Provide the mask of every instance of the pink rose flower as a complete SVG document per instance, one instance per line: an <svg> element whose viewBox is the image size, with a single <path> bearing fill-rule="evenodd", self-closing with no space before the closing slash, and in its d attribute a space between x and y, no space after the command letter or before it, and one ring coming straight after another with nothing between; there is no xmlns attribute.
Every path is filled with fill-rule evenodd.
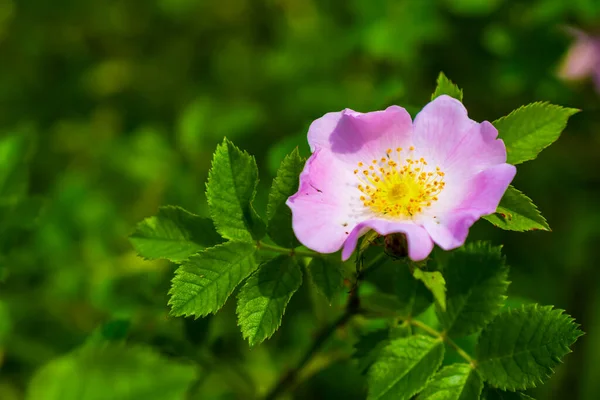
<svg viewBox="0 0 600 400"><path fill-rule="evenodd" d="M463 245L472 224L482 216L495 212L500 200L516 173L516 168L506 163L506 149L495 128L487 121L478 123L468 118L467 111L460 101L444 95L432 100L413 120L405 109L394 105L382 111L360 113L349 109L326 114L312 123L309 129L308 138L312 153L300 177L300 190L286 201L292 211L294 233L304 246L321 253L333 253L343 248L342 257L346 261L355 249L359 238L372 229L382 235L402 233L406 236L409 256L415 262L427 258L436 243L446 251Z"/></svg>
<svg viewBox="0 0 600 400"><path fill-rule="evenodd" d="M568 32L575 37L575 41L569 49L559 71L559 76L566 80L580 80L592 77L597 91L600 91L600 37L589 35L580 30L572 28L568 28Z"/></svg>

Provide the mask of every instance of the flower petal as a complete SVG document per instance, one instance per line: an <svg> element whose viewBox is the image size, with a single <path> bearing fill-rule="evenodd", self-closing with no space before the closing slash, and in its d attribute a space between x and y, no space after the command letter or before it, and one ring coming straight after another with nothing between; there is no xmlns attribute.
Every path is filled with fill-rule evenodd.
<svg viewBox="0 0 600 400"><path fill-rule="evenodd" d="M382 157L388 148L406 147L411 145L412 124L411 117L405 109L397 106L390 106L385 110L366 113L361 113L348 109L338 113L329 113L312 123L309 129L308 138L310 146L313 151L319 148L325 148L330 150L344 161L353 164L359 161L365 161Z"/></svg>
<svg viewBox="0 0 600 400"><path fill-rule="evenodd" d="M370 230L374 230L381 235L386 235L394 233L402 233L406 235L408 247L408 254L411 259L415 261L420 261L426 258L431 252L433 248L433 242L426 230L422 227L410 222L397 222L379 219L374 219L362 222L355 227L350 234L344 244L342 255L344 261L350 258L356 247L359 238Z"/></svg>
<svg viewBox="0 0 600 400"><path fill-rule="evenodd" d="M464 244L470 227L482 216L494 213L503 195L516 173L516 169L513 165L505 164L499 164L479 173L465 184L464 196L460 199L458 207L433 218L423 219L422 223L433 240L444 250L454 249Z"/></svg>
<svg viewBox="0 0 600 400"><path fill-rule="evenodd" d="M442 95L432 101L422 109L416 117L414 123L414 135L413 139L417 149L427 160L432 162L437 165L444 164L447 159L455 150L460 144L470 130L478 124L476 122L468 118L467 111L460 101L446 95Z"/></svg>
<svg viewBox="0 0 600 400"><path fill-rule="evenodd" d="M575 80L584 78L591 75L597 67L598 63L600 60L600 50L598 44L594 40L581 32L575 42L570 48L560 69L559 73L560 77L569 80Z"/></svg>
<svg viewBox="0 0 600 400"><path fill-rule="evenodd" d="M300 187L298 192L287 200L287 204L292 212L292 225L296 236L301 243L309 248L322 253L332 253L339 250L351 231L357 223L356 217L353 213L353 203L357 190L347 182L356 177L327 149L318 149L309 159L300 177Z"/></svg>

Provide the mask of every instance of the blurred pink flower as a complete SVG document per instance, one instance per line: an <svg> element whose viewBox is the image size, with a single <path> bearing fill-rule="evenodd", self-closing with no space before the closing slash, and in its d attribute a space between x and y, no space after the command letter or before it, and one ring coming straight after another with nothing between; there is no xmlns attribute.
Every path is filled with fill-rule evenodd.
<svg viewBox="0 0 600 400"><path fill-rule="evenodd" d="M569 49L561 66L559 72L559 76L566 80L579 80L591 77L594 81L597 90L600 91L600 37L589 35L579 29L568 28L568 32L572 34L576 39Z"/></svg>
<svg viewBox="0 0 600 400"><path fill-rule="evenodd" d="M343 247L342 257L345 261L351 256L360 237L372 229L382 235L404 233L407 239L409 257L416 261L425 259L431 252L435 243L445 250L456 248L464 243L471 225L482 216L493 213L516 172L516 168L506 163L506 150L503 142L497 138L498 132L489 122L478 123L468 118L467 111L460 101L444 95L430 102L416 117L414 123L404 107L392 106L382 111L361 113L348 109L327 114L313 122L309 129L308 140L313 153L300 176L300 189L286 202L292 211L294 231L300 242L309 248L322 253L333 253Z"/></svg>

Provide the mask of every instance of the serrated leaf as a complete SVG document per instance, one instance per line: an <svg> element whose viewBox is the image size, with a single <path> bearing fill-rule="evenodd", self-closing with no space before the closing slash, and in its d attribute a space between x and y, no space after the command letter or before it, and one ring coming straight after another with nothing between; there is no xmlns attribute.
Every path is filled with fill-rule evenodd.
<svg viewBox="0 0 600 400"><path fill-rule="evenodd" d="M266 229L264 224L252 206L258 182L258 170L255 159L247 153L240 150L226 138L217 148L214 155L207 185L207 197L211 216L218 232L226 239L244 241L260 240L264 236Z"/></svg>
<svg viewBox="0 0 600 400"><path fill-rule="evenodd" d="M307 267L312 280L318 291L324 295L330 304L341 289L343 284L343 277L340 264L324 258L323 258L313 258Z"/></svg>
<svg viewBox="0 0 600 400"><path fill-rule="evenodd" d="M248 340L251 346L258 344L270 337L280 326L287 305L292 296L302 284L302 273L296 259L288 256L282 255L262 265L244 284L237 297L237 306L238 324L241 329L243 337Z"/></svg>
<svg viewBox="0 0 600 400"><path fill-rule="evenodd" d="M191 365L175 363L144 347L127 347L123 345L113 344L99 347L87 346L52 361L37 371L30 383L26 396L26 400L120 400L143 399L148 400L185 399L188 389L195 378L195 368Z"/></svg>
<svg viewBox="0 0 600 400"><path fill-rule="evenodd" d="M501 229L523 232L533 230L545 230L549 232L550 228L547 222L530 198L512 186L509 186L501 200L495 214L482 217Z"/></svg>
<svg viewBox="0 0 600 400"><path fill-rule="evenodd" d="M477 372L468 364L457 363L443 368L431 379L425 388L418 397L419 400L478 400L483 387L483 381Z"/></svg>
<svg viewBox="0 0 600 400"><path fill-rule="evenodd" d="M463 96L463 91L455 84L447 78L443 72L440 72L437 79L437 85L435 90L432 95L431 100L433 100L438 97L442 95L447 95L456 99L462 102Z"/></svg>
<svg viewBox="0 0 600 400"><path fill-rule="evenodd" d="M269 196L267 211L268 229L269 235L274 242L281 246L294 248L300 246L292 228L292 216L290 208L286 204L287 199L297 191L299 186L299 176L303 169L305 162L300 156L297 147L293 152L284 159L273 182Z"/></svg>
<svg viewBox="0 0 600 400"><path fill-rule="evenodd" d="M214 246L223 242L222 238L218 235L211 220L206 218L202 218L179 207L166 206L160 208L157 215L145 219L137 225L135 232L130 237L130 241L140 256L149 259L166 259L178 263L183 261L205 248Z"/></svg>
<svg viewBox="0 0 600 400"><path fill-rule="evenodd" d="M430 306L433 301L432 295L421 280L417 280L410 271L407 263L400 263L394 266L393 278L394 282L394 290L395 294L402 306L398 311L399 315L404 315L408 318L417 316Z"/></svg>
<svg viewBox="0 0 600 400"><path fill-rule="evenodd" d="M539 306L534 304L517 309L504 310L483 330L476 348L478 368L484 379L493 386L505 390L523 390L534 387L548 379L563 357L571 351L570 347L582 333L573 319L562 310L554 309L550 306Z"/></svg>
<svg viewBox="0 0 600 400"><path fill-rule="evenodd" d="M200 253L191 257L177 268L170 292L170 296L171 316L187 316L192 315L199 317L216 312L220 309L236 287L258 267L255 257L257 250L255 244L240 242L228 242L221 245L207 249Z"/></svg>
<svg viewBox="0 0 600 400"><path fill-rule="evenodd" d="M407 338L394 339L381 352L375 363L371 366L368 376L368 400L390 399L399 400L407 400L423 389L429 379L441 364L444 353L444 346L441 340L418 335Z"/></svg>
<svg viewBox="0 0 600 400"><path fill-rule="evenodd" d="M465 336L473 333L484 327L502 308L508 286L508 270L501 252L501 247L493 247L487 243L480 242L467 245L453 252L447 261L447 265L444 269L447 288L447 307L445 311L436 306L436 311L439 319L449 336L454 337Z"/></svg>
<svg viewBox="0 0 600 400"><path fill-rule="evenodd" d="M523 393L517 392L510 392L502 391L497 389L493 389L487 388L489 389L485 390L482 396L482 400L535 400L535 399Z"/></svg>
<svg viewBox="0 0 600 400"><path fill-rule="evenodd" d="M425 285L432 293L438 305L444 310L446 309L446 283L444 278L439 271L427 272L429 271L424 271L419 268L415 268L413 271L413 275L415 279L422 281Z"/></svg>
<svg viewBox="0 0 600 400"><path fill-rule="evenodd" d="M566 126L569 117L580 111L576 109L562 107L544 102L536 102L516 109L508 115L492 122L499 132L499 138L503 140L507 150L507 162L514 165L530 160L535 159L540 152L551 144L556 141Z"/></svg>

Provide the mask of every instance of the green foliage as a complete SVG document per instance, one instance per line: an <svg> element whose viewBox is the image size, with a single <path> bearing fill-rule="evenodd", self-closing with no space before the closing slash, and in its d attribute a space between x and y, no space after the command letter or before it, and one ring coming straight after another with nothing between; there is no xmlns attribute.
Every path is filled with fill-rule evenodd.
<svg viewBox="0 0 600 400"><path fill-rule="evenodd" d="M444 271L447 285L447 306L446 311L437 306L437 315L445 330L452 337L465 336L473 333L484 327L501 309L505 298L505 294L509 284L508 279L508 271L500 247L492 247L487 243L478 242L454 251L447 261L447 267Z"/></svg>
<svg viewBox="0 0 600 400"><path fill-rule="evenodd" d="M369 389L368 400L387 399L405 400L409 399L423 388L442 362L444 352L443 341L423 336L413 336L393 340L382 350L374 364L370 368L368 377Z"/></svg>
<svg viewBox="0 0 600 400"><path fill-rule="evenodd" d="M534 230L544 230L549 231L550 227L530 198L512 186L509 186L501 200L495 214L493 214L483 217L497 227L507 230L518 231L520 232Z"/></svg>
<svg viewBox="0 0 600 400"><path fill-rule="evenodd" d="M407 263L401 263L392 265L393 270L392 274L393 278L394 292L398 299L402 305L398 310L399 314L409 317L419 316L425 309L431 305L433 301L433 296L421 280L417 280L411 273Z"/></svg>
<svg viewBox="0 0 600 400"><path fill-rule="evenodd" d="M127 347L123 345L108 345L100 347L86 346L50 362L37 372L30 383L27 393L26 400L102 400L106 399L117 400L146 399L150 400L179 399L183 400L196 374L194 366L173 362L144 347Z"/></svg>
<svg viewBox="0 0 600 400"><path fill-rule="evenodd" d="M468 364L457 363L443 368L430 380L428 384L419 396L419 400L478 400L483 387L483 381L477 372Z"/></svg>
<svg viewBox="0 0 600 400"><path fill-rule="evenodd" d="M535 159L540 152L551 144L556 141L566 126L568 118L581 110L562 107L543 102L536 102L516 109L508 115L493 122L494 126L498 129L500 138L504 141L507 151L507 162L515 165L526 161Z"/></svg>
<svg viewBox="0 0 600 400"><path fill-rule="evenodd" d="M131 242L138 254L147 259L166 259L178 263L184 261L194 254L207 247L215 246L223 241L217 233L211 220L197 216L179 207L168 206L160 208L157 215L145 219L137 225L136 230L130 237Z"/></svg>
<svg viewBox="0 0 600 400"><path fill-rule="evenodd" d="M535 400L535 399L523 393L517 392L509 392L503 391L496 389L487 388L484 392L482 396L482 400Z"/></svg>
<svg viewBox="0 0 600 400"><path fill-rule="evenodd" d="M13 134L0 138L0 198L5 197L19 197L23 195L26 188L27 181L26 177L27 168L26 164L27 150L27 141L25 135Z"/></svg>
<svg viewBox="0 0 600 400"><path fill-rule="evenodd" d="M459 87L446 77L444 73L441 71L437 79L437 85L435 90L431 97L431 101L432 100L442 95L447 95L456 99L462 102L463 96L463 91Z"/></svg>
<svg viewBox="0 0 600 400"><path fill-rule="evenodd" d="M476 349L478 368L484 379L493 386L505 390L522 390L534 387L546 381L564 356L570 352L570 347L582 333L574 322L572 318L559 309L554 309L550 306L527 305L519 309L512 309L506 310L499 314L482 332Z"/></svg>
<svg viewBox="0 0 600 400"><path fill-rule="evenodd" d="M256 246L250 243L236 242L228 242L212 248L207 249L200 253L191 257L176 270L171 289L169 304L171 308L171 314L175 316L188 316L192 315L198 317L217 312L224 304L235 288L258 267L255 256Z"/></svg>
<svg viewBox="0 0 600 400"><path fill-rule="evenodd" d="M9 335L12 329L12 321L9 312L8 308L4 302L0 300L0 352L3 346L6 339Z"/></svg>
<svg viewBox="0 0 600 400"><path fill-rule="evenodd" d="M305 161L300 156L297 148L283 160L275 178L270 192L267 210L268 232L273 241L280 246L294 248L300 245L293 232L291 222L292 220L291 211L286 204L287 199L297 191L299 186L299 176L303 169Z"/></svg>
<svg viewBox="0 0 600 400"><path fill-rule="evenodd" d="M226 138L217 148L213 158L212 167L207 185L207 195L211 216L218 232L226 239L245 241L259 240L265 235L264 223L260 218L252 206L258 182L258 170L255 159L247 153L240 150Z"/></svg>
<svg viewBox="0 0 600 400"><path fill-rule="evenodd" d="M381 352L389 343L390 336L388 329L379 329L381 330L374 331L361 336L354 346L355 351L353 357L357 362L358 368L362 373L366 373L371 366L379 357Z"/></svg>
<svg viewBox="0 0 600 400"><path fill-rule="evenodd" d="M327 258L316 257L312 259L307 268L312 281L319 292L325 296L330 304L331 304L335 296L340 292L343 282L343 276L339 263Z"/></svg>
<svg viewBox="0 0 600 400"><path fill-rule="evenodd" d="M438 271L431 271L433 272L424 271L419 268L415 268L413 271L413 275L415 279L422 281L425 285L432 293L437 303L442 310L446 310L446 282L442 274Z"/></svg>
<svg viewBox="0 0 600 400"><path fill-rule="evenodd" d="M239 293L237 310L238 318L238 324L241 328L243 337L248 340L251 346L258 344L271 336L280 326L287 305L292 296L302 284L302 272L295 258L283 255L264 264L252 275L246 281Z"/></svg>

